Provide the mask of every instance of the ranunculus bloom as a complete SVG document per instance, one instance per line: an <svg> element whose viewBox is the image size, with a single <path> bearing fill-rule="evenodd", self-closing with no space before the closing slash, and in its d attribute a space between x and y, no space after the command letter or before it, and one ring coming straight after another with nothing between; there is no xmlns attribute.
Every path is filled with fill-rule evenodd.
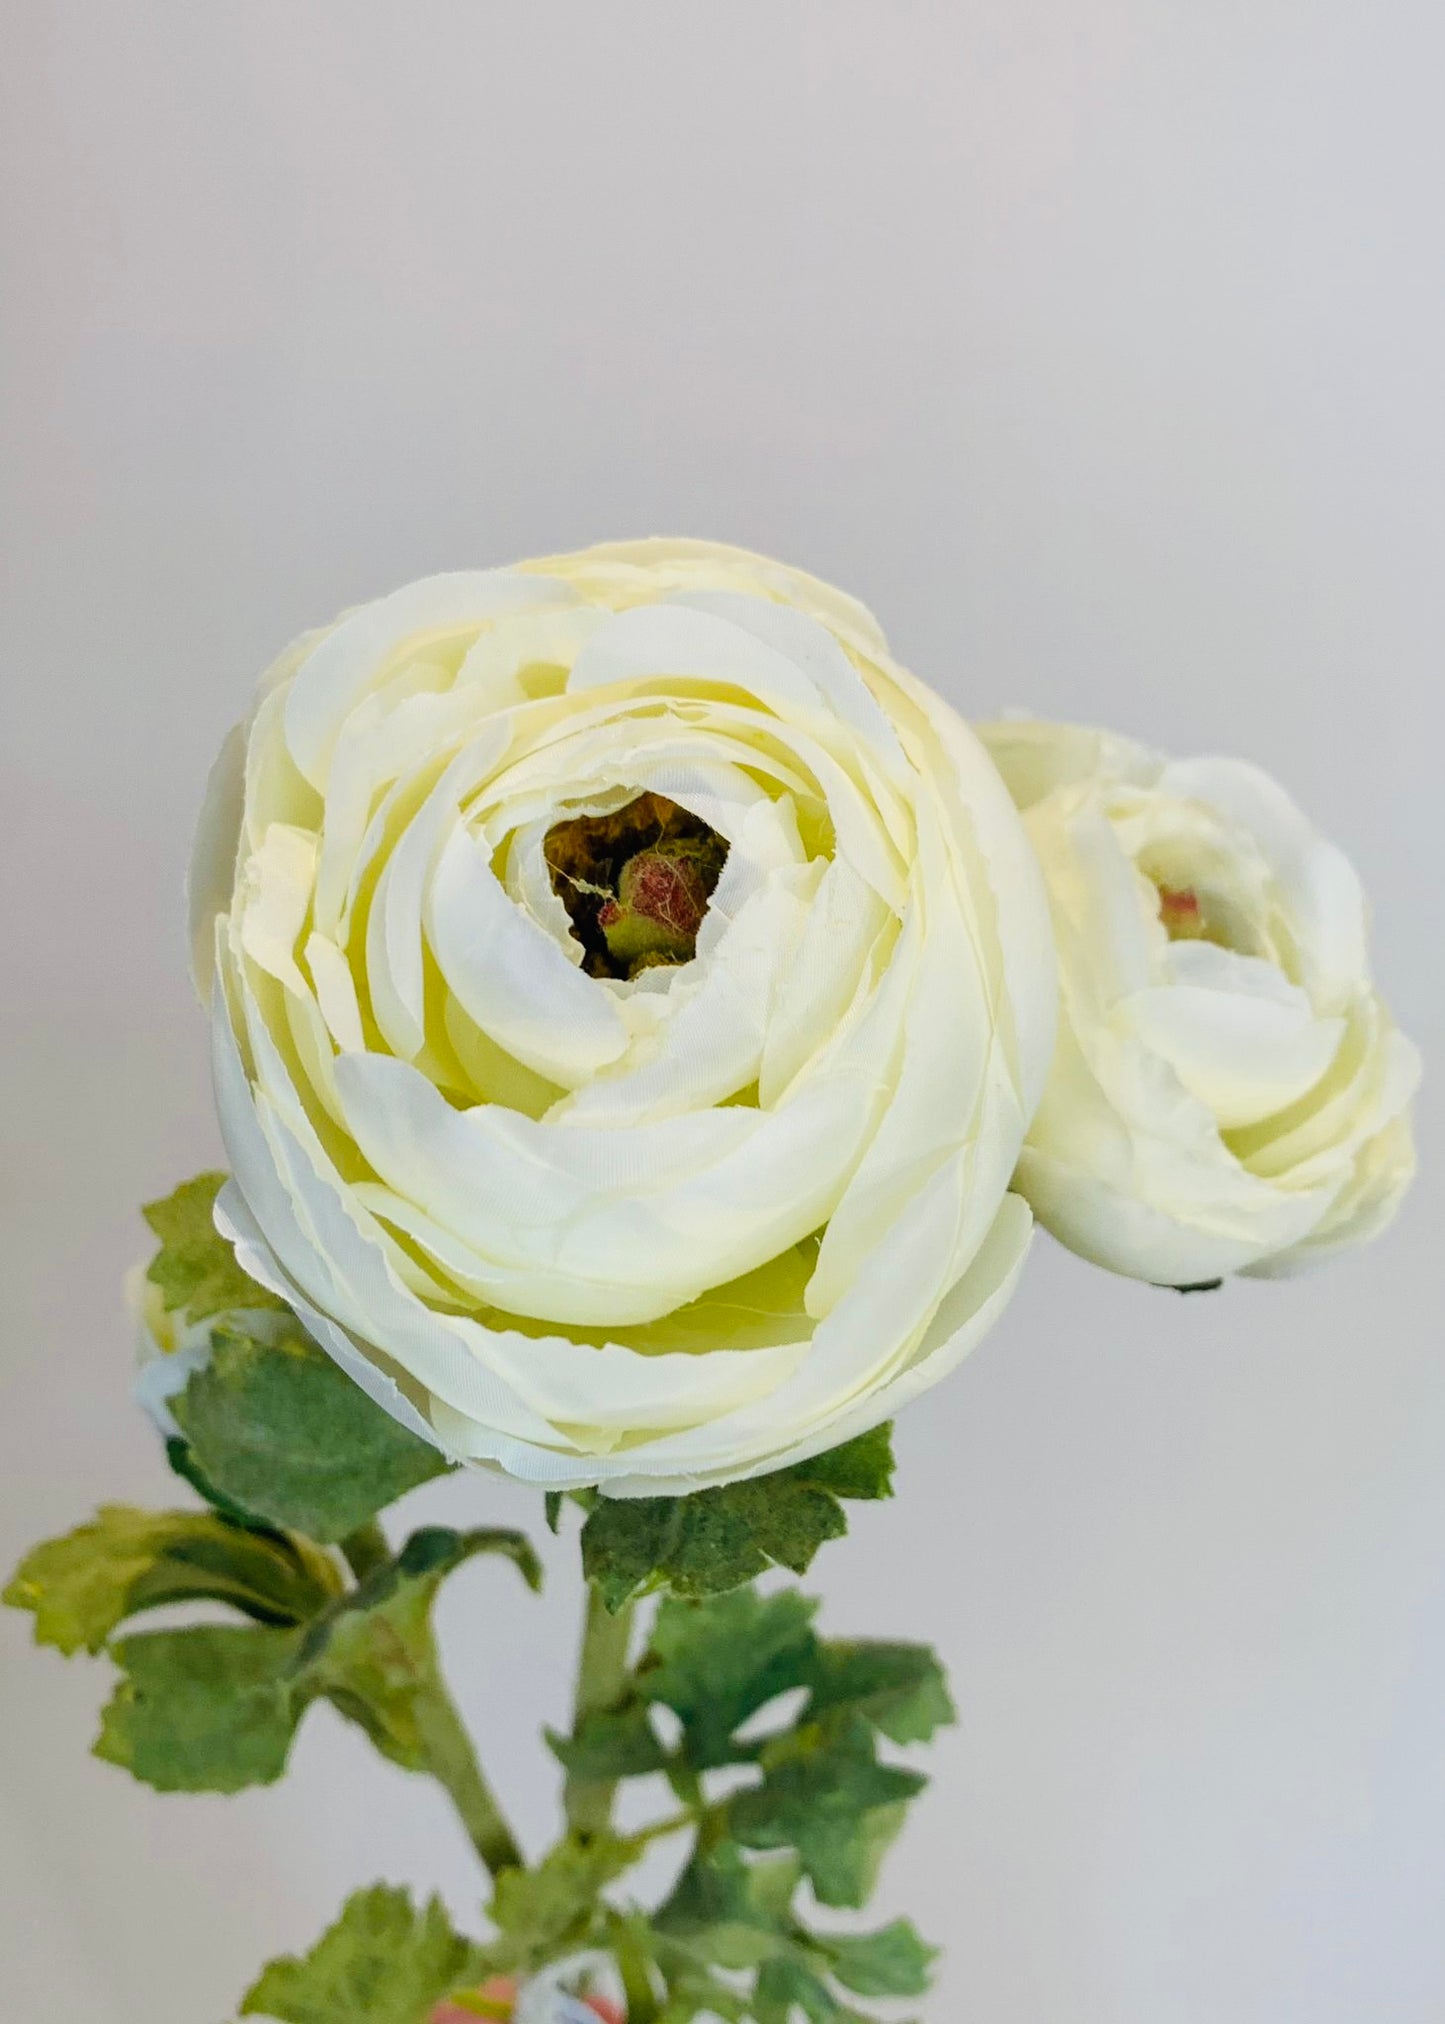
<svg viewBox="0 0 1445 2024"><path fill-rule="evenodd" d="M658 1494L764 1471L818 1452L875 1424L958 1362L1006 1302L1029 1240L1029 1211L1007 1188L1053 1047L1054 983L1047 906L1022 826L995 768L955 713L892 661L875 623L852 599L778 564L708 544L652 541L418 582L300 640L264 680L259 703L217 763L192 881L201 970L212 989L217 1102L234 1177L217 1215L249 1271L291 1301L318 1339L375 1397L450 1453L543 1485Z"/></svg>
<svg viewBox="0 0 1445 2024"><path fill-rule="evenodd" d="M1026 818L1049 888L1059 953L1062 1003L1058 1055L1020 1164L1018 1182L1043 1224L1075 1251L1116 1271L1160 1283L1193 1285L1239 1271L1279 1273L1377 1233L1393 1214L1414 1170L1408 1106L1419 1074L1415 1049L1395 1029L1368 975L1365 904L1357 876L1339 849L1320 838L1285 793L1256 767L1220 758L1170 761L1106 732L1031 722L1004 722L980 728Z"/></svg>

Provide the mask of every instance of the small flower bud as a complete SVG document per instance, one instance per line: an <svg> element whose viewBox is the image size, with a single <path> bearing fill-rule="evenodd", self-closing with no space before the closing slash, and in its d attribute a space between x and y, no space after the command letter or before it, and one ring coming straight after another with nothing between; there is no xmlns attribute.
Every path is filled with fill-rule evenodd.
<svg viewBox="0 0 1445 2024"><path fill-rule="evenodd" d="M706 843L681 840L659 844L634 856L621 868L617 897L603 903L597 918L613 960L634 970L656 962L682 963L691 959L716 873L716 853Z"/></svg>

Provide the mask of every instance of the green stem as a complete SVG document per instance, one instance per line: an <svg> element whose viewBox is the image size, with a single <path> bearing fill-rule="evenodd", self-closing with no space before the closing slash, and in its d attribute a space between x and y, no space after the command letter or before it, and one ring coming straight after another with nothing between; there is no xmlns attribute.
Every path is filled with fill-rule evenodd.
<svg viewBox="0 0 1445 2024"><path fill-rule="evenodd" d="M574 1702L574 1729L579 1728L588 1714L611 1708L621 1699L629 1677L628 1654L635 1606L628 1604L615 1614L608 1611L597 1590L589 1584L585 1621ZM590 1779L569 1773L564 1790L564 1807L570 1831L587 1838L605 1833L610 1824L616 1780Z"/></svg>
<svg viewBox="0 0 1445 2024"><path fill-rule="evenodd" d="M391 1550L385 1534L379 1523L373 1521L348 1534L340 1543L341 1552L356 1579L360 1581L391 1559Z"/></svg>
<svg viewBox="0 0 1445 2024"><path fill-rule="evenodd" d="M412 1708L429 1773L445 1788L483 1865L493 1877L503 1869L524 1867L522 1854L480 1766L470 1740L440 1675L434 1675L430 1683L416 1692Z"/></svg>
<svg viewBox="0 0 1445 2024"><path fill-rule="evenodd" d="M501 1869L524 1866L521 1852L479 1764L474 1748L436 1665L434 1654L412 1695L412 1709L427 1770L447 1792L483 1865L494 1877ZM391 1548L380 1523L373 1521L348 1534L340 1543L341 1552L358 1583L392 1560Z"/></svg>

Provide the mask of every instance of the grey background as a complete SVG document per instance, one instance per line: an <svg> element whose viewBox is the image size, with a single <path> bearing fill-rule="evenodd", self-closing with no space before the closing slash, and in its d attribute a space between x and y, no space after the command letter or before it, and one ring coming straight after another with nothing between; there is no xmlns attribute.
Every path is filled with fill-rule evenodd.
<svg viewBox="0 0 1445 2024"><path fill-rule="evenodd" d="M11 3L3 69L5 631L0 739L4 1187L0 1235L0 1558L109 1498L165 1499L169 1482L128 1395L118 1277L143 1243L133 1205L216 1157L199 1020L184 978L179 879L204 766L259 668L296 629L417 574L630 533L699 532L775 551L861 593L909 661L968 711L1015 705L1113 723L1178 750L1241 750L1276 770L1356 857L1374 893L1380 975L1428 1056L1441 1030L1441 538L1445 523L1442 30L1438 0L952 0L952 4L555 4ZM963 1712L882 1893L950 1947L930 2017L1007 2024L1423 2024L1444 2016L1445 1380L1439 1354L1439 1061L1420 1114L1427 1173L1390 1236L1308 1282L1183 1301L1094 1274L1045 1243L997 1333L900 1428L903 1495L822 1558L815 1577L834 1628L938 1639ZM17 2023L215 2024L265 1954L310 1941L350 1886L383 1874L475 1896L464 1848L442 1804L321 1711L309 1717L286 1785L230 1801L155 1798L86 1756L106 1668L30 1650L22 1619L0 1620L0 2012ZM541 1604L489 1566L459 1576L443 1611L455 1684L536 1847L553 1791L533 1727L563 1710L578 1596L569 1547ZM416 1514L538 1519L524 1493L457 1482L416 1499Z"/></svg>

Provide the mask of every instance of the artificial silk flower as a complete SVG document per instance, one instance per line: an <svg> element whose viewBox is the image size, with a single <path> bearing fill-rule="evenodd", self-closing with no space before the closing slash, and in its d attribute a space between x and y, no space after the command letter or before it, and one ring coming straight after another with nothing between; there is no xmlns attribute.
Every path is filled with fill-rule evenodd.
<svg viewBox="0 0 1445 2024"><path fill-rule="evenodd" d="M1025 818L1050 891L1061 978L1060 1039L1051 1076L1020 1162L1017 1183L1046 1227L1075 1251L1122 1274L1187 1287L1237 1272L1283 1274L1379 1232L1395 1212L1414 1170L1410 1109L1420 1064L1370 981L1363 889L1342 851L1319 836L1284 791L1257 767L1221 757L1171 761L1106 731L1012 720L979 727Z"/></svg>
<svg viewBox="0 0 1445 2024"><path fill-rule="evenodd" d="M893 661L875 621L851 598L784 566L710 543L647 541L417 582L302 638L277 663L216 765L198 839L192 888L199 982L211 1001L216 1095L233 1177L216 1210L245 1270L283 1298L373 1397L452 1456L553 1488L597 1486L616 1496L671 1493L771 1470L864 1432L956 1365L1006 1303L1026 1253L1031 1217L1008 1183L1052 1056L1055 985L1047 903L1022 824L992 763L954 711Z"/></svg>

